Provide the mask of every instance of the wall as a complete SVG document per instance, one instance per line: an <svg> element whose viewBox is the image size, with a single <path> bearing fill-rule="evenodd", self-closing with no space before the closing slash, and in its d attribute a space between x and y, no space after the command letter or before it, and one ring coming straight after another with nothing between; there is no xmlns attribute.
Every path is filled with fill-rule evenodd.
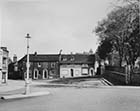
<svg viewBox="0 0 140 111"><path fill-rule="evenodd" d="M6 49L8 48L4 49L6 50L0 49L0 85L2 83L6 83L8 78L8 51Z"/></svg>
<svg viewBox="0 0 140 111"><path fill-rule="evenodd" d="M48 76L46 79L53 78L58 78L59 77L58 68L58 63L56 62L30 62L30 78L35 79L34 77L34 70L37 70L38 72L38 77L36 79L44 79L43 72L43 70L47 70ZM18 71L19 70L20 71L20 75L22 75L22 79L24 79L24 76L26 76L25 72L26 74L26 61L23 61L18 65L19 67ZM55 65L53 68L51 64L54 63Z"/></svg>
<svg viewBox="0 0 140 111"><path fill-rule="evenodd" d="M61 65L60 68L60 78L67 77L72 77L71 72L71 68L73 71L73 77L77 77L82 76L81 71L82 68L81 65Z"/></svg>
<svg viewBox="0 0 140 111"><path fill-rule="evenodd" d="M103 76L111 82L116 85L127 85L126 81L126 74L124 70L124 68L120 68L120 71L118 67L116 68L115 68L111 67L113 68L109 67L107 68L106 69L106 70ZM130 83L128 85L136 85L140 86L140 73L135 73L135 71L132 75L131 73L130 79Z"/></svg>

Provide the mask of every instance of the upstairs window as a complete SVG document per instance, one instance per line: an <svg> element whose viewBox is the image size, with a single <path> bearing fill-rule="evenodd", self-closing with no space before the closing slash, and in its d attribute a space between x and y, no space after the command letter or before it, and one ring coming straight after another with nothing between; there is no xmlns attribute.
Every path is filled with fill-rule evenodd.
<svg viewBox="0 0 140 111"><path fill-rule="evenodd" d="M3 64L6 65L6 58L3 58Z"/></svg>
<svg viewBox="0 0 140 111"><path fill-rule="evenodd" d="M74 61L74 57L72 56L70 60L73 61Z"/></svg>
<svg viewBox="0 0 140 111"><path fill-rule="evenodd" d="M55 63L51 63L51 68L55 68Z"/></svg>
<svg viewBox="0 0 140 111"><path fill-rule="evenodd" d="M38 67L41 67L41 63L39 61L38 63Z"/></svg>
<svg viewBox="0 0 140 111"><path fill-rule="evenodd" d="M63 58L63 61L67 61L67 58Z"/></svg>

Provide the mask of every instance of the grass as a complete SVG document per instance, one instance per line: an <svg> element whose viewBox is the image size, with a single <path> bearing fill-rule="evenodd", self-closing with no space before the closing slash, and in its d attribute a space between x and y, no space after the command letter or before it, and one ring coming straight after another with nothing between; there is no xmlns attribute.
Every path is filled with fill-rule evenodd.
<svg viewBox="0 0 140 111"><path fill-rule="evenodd" d="M91 77L87 76L89 77L82 77L68 78L61 78L56 80L50 81L50 83L63 84L71 84L79 82L87 81L88 80L92 80L94 78L95 79L96 78L100 78L96 76L95 77Z"/></svg>

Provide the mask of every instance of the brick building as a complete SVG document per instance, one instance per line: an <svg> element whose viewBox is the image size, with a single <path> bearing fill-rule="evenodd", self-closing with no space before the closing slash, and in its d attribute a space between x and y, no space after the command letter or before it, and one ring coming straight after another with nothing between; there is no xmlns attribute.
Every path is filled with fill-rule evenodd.
<svg viewBox="0 0 140 111"><path fill-rule="evenodd" d="M59 76L58 73L58 64L59 58L58 60L58 55L48 54L49 55L45 54L30 54L29 59L30 57L30 69L29 74L30 72L30 78L35 79L42 79L57 78ZM23 79L26 77L26 66L27 56L24 56L23 58L18 61L18 69L20 77Z"/></svg>

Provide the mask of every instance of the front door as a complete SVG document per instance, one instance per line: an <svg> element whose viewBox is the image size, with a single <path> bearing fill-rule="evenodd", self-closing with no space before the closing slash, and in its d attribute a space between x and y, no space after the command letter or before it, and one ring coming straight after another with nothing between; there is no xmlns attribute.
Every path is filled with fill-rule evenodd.
<svg viewBox="0 0 140 111"><path fill-rule="evenodd" d="M71 77L75 76L74 75L74 72L72 68L71 70Z"/></svg>

